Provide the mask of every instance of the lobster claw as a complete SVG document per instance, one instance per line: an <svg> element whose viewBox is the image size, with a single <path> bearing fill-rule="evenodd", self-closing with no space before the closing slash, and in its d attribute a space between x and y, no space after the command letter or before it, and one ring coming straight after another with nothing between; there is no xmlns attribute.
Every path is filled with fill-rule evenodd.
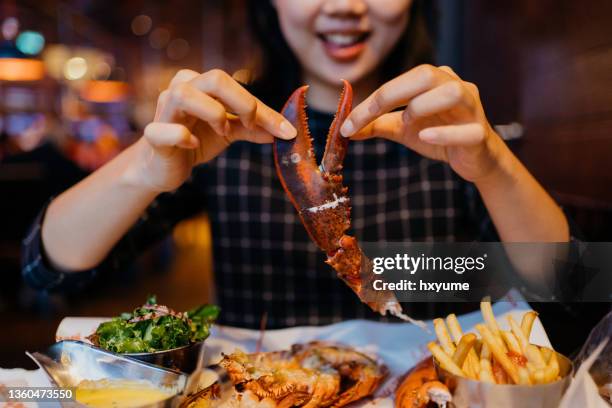
<svg viewBox="0 0 612 408"><path fill-rule="evenodd" d="M375 311L383 315L387 312L406 320L414 321L401 313L401 307L392 291L373 291L371 283L374 277L372 270L372 263L363 253L354 237L345 234L350 227L350 199L347 193L347 188L342 185L342 165L348 146L348 140L340 135L340 127L351 111L353 94L351 85L347 81L343 81L343 88L335 117L331 125L327 138L325 150L320 167L317 165L307 121L305 97L308 86L302 86L290 96L281 113L297 130L297 137L291 140L274 139L274 156L276 169L282 185L298 213L300 218L310 237L328 256L327 262L335 269L339 277L346 282L362 301Z"/></svg>
<svg viewBox="0 0 612 408"><path fill-rule="evenodd" d="M281 112L297 130L297 137L289 141L275 139L274 150L276 167L282 184L290 199L298 211L300 218L311 238L319 247L330 255L337 249L339 240L350 226L350 205L346 187L342 187L342 177L340 173L348 141L339 134L339 125L346 117L351 110L352 92L350 85L345 81L345 89L341 98L339 113L332 124L321 168L317 165L305 111L305 96L308 86L303 86L294 92ZM325 170L333 168L334 172L329 172Z"/></svg>

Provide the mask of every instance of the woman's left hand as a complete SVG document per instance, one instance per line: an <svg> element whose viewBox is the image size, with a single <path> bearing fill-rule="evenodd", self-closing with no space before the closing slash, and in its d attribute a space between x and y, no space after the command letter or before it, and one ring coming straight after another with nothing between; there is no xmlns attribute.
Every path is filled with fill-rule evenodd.
<svg viewBox="0 0 612 408"><path fill-rule="evenodd" d="M421 65L384 84L353 110L341 128L341 134L355 140L361 140L376 137L381 137L398 142L429 158L446 161L464 179L475 182L485 179L498 168L501 156L506 149L500 147L504 144L487 121L476 86L459 78L449 67L436 67L429 65ZM403 111L393 111L404 106Z"/></svg>

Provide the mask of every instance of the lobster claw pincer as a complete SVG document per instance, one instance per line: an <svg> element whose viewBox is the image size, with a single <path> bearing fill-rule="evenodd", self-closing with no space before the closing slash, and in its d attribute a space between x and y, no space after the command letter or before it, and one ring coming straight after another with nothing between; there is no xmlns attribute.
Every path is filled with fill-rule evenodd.
<svg viewBox="0 0 612 408"><path fill-rule="evenodd" d="M345 234L350 227L350 200L347 189L342 184L342 165L348 145L348 140L340 135L340 127L352 109L352 87L347 81L343 81L343 88L335 117L330 127L321 164L317 165L307 121L305 97L308 86L299 87L290 97L281 112L297 130L297 137L291 140L274 139L274 156L276 169L283 187L297 211L310 237L328 256L327 262L335 269L339 277L346 282L362 301L375 311L384 315L388 311L392 314L406 320L413 321L401 313L401 307L392 291L374 291L371 284L374 276L372 272L372 263L363 253L354 237Z"/></svg>

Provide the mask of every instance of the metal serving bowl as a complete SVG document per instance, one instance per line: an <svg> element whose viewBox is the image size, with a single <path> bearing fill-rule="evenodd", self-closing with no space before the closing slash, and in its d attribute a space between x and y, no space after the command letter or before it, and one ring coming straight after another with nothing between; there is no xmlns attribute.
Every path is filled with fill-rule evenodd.
<svg viewBox="0 0 612 408"><path fill-rule="evenodd" d="M529 385L501 384L493 384L474 380L452 374L442 368L434 358L434 365L441 381L446 384L453 395L453 400L450 407L457 408L511 407L532 408L556 408L569 384L573 369L572 361L557 352L560 369L560 377L558 381L546 384Z"/></svg>
<svg viewBox="0 0 612 408"><path fill-rule="evenodd" d="M187 381L187 375L183 373L166 369L130 358L106 351L79 341L67 340L56 343L44 352L26 353L45 373L53 385L64 388L74 388L83 380L119 379L124 380L147 380L156 388L166 390L172 396L155 404L146 405L141 408L164 408L173 406L173 402L184 389ZM83 407L81 403L71 402L62 403L62 407Z"/></svg>
<svg viewBox="0 0 612 408"><path fill-rule="evenodd" d="M172 349L146 353L122 353L121 355L136 359L144 362L187 373L191 373L195 370L200 353L205 341L199 342Z"/></svg>

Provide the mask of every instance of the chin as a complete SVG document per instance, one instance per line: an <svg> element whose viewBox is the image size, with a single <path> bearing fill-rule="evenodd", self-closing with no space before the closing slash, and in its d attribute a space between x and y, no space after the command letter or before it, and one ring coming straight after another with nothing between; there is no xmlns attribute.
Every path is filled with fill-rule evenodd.
<svg viewBox="0 0 612 408"><path fill-rule="evenodd" d="M329 84L332 84L341 88L343 79L353 84L357 84L372 72L374 71L376 64L369 63L368 59L364 58L360 58L350 62L337 62L325 56L325 62L317 66L315 70L311 71L321 80Z"/></svg>

